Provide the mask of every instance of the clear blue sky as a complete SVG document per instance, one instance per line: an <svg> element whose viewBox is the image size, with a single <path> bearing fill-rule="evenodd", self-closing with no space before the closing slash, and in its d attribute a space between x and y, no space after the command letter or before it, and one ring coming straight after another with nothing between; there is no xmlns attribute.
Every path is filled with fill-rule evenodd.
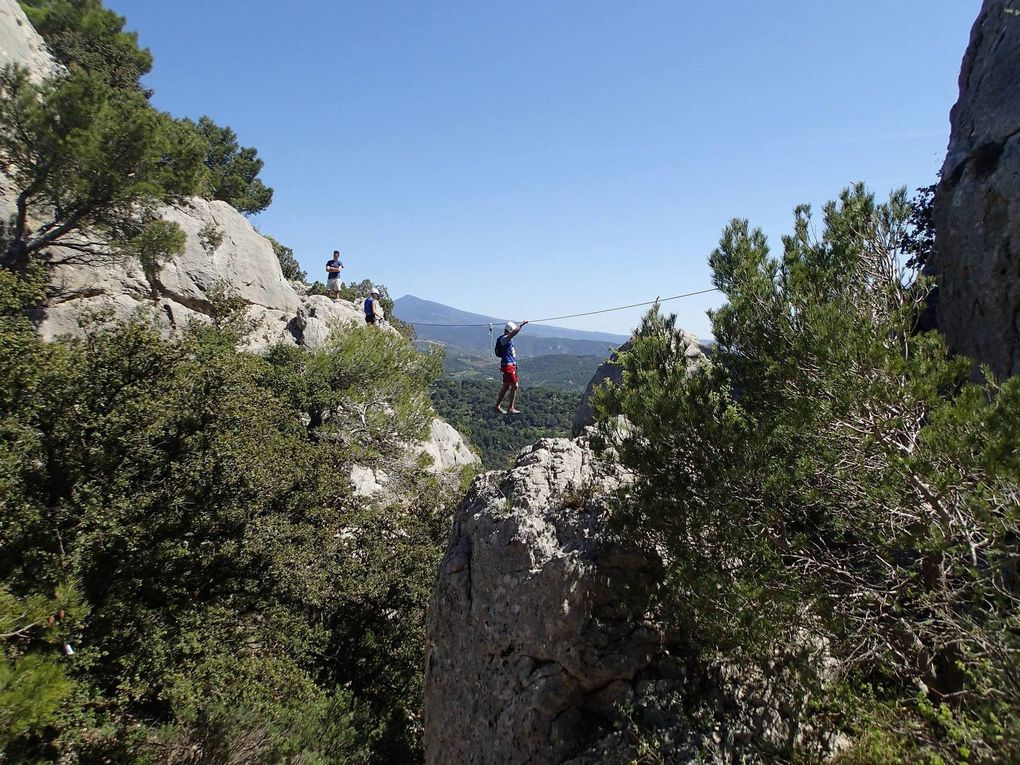
<svg viewBox="0 0 1020 765"><path fill-rule="evenodd" d="M309 275L317 279L332 248L343 250L348 281L366 278L386 284L394 297L408 293L479 313L534 318L591 310L709 287L708 255L730 217L748 217L777 244L799 202L817 206L852 181L862 180L879 193L932 183L944 155L960 63L980 0L733 0L722 2L563 0L484 1L366 0L362 2L237 0L107 0L155 55L155 69L147 80L157 106L178 116L210 116L259 151L276 201L254 223L293 248ZM669 304L687 328L707 337L705 310L720 301L713 296ZM625 333L637 322L638 310L560 324Z"/></svg>

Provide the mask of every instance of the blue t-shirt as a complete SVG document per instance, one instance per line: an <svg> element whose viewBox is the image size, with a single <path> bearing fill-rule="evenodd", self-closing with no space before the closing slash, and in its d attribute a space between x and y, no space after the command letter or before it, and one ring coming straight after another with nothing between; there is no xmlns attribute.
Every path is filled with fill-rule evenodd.
<svg viewBox="0 0 1020 765"><path fill-rule="evenodd" d="M343 268L343 263L338 259L332 259L326 262L327 272L327 281L330 279L340 278L340 272L332 272L327 269L330 267L338 267Z"/></svg>
<svg viewBox="0 0 1020 765"><path fill-rule="evenodd" d="M516 365L516 355L512 339L504 334L499 340L501 344L502 350L501 364L504 366L509 365Z"/></svg>

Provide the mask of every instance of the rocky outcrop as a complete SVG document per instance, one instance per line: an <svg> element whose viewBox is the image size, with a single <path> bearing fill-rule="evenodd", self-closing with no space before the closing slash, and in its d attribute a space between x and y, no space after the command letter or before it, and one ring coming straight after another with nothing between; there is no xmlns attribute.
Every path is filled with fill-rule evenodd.
<svg viewBox="0 0 1020 765"><path fill-rule="evenodd" d="M226 203L195 198L182 206L165 208L163 217L180 225L186 235L185 252L147 270L138 260L109 255L84 258L79 254L56 246L49 253L51 278L46 303L30 314L40 335L48 340L63 335L81 336L82 322L90 317L126 318L141 310L151 311L172 331L192 320L208 321L223 301L240 302L245 313L245 347L259 352L279 342L321 348L333 326L346 322L364 323L361 308L353 303L300 294L283 276L280 264L269 242L254 229L247 219ZM44 42L28 21L16 0L0 0L0 66L14 62L26 67L35 80L57 74L59 67L47 53ZM0 175L0 215L5 221L13 213L16 190Z"/></svg>
<svg viewBox="0 0 1020 765"><path fill-rule="evenodd" d="M126 318L141 309L151 309L171 330L183 327L189 320L207 321L225 300L240 301L245 311L245 347L259 352L279 342L321 348L333 326L346 322L364 323L360 307L351 302L301 294L286 280L270 243L236 210L224 202L193 198L183 207L166 209L163 217L180 225L186 235L186 251L148 270L136 259L116 256L94 257L85 262L59 247L51 249L50 287L45 305L30 314L40 335L48 340L63 335L80 336L82 318L97 313L115 319Z"/></svg>
<svg viewBox="0 0 1020 765"><path fill-rule="evenodd" d="M28 69L31 77L38 81L58 72L59 67L50 56L42 39L28 21L17 0L0 0L0 68L9 64L18 64Z"/></svg>
<svg viewBox="0 0 1020 765"><path fill-rule="evenodd" d="M960 97L951 114L951 137L936 198L937 252L930 266L938 280L938 325L954 350L989 365L999 375L1020 375L1020 16L1012 0L985 0L972 32L960 73Z"/></svg>
<svg viewBox="0 0 1020 765"><path fill-rule="evenodd" d="M427 761L434 764L560 762L582 749L591 736L592 721L606 714L621 690L654 658L659 637L652 625L641 624L649 596L660 572L655 561L606 533L604 513L592 498L622 484L627 478L619 472L602 468L584 443L562 439L546 439L520 454L515 468L506 473L489 473L478 479L456 514L452 541L441 568L430 611L428 629L425 724Z"/></svg>
<svg viewBox="0 0 1020 765"><path fill-rule="evenodd" d="M435 475L447 475L459 479L465 468L480 468L481 460L469 447L463 436L453 427L439 418L434 418L424 441L406 445L406 456L402 463L384 468L365 465L353 465L350 477L356 494L363 497L377 497L393 493L396 484L394 473L403 470L420 470L420 458L424 455L429 456L426 471Z"/></svg>
<svg viewBox="0 0 1020 765"><path fill-rule="evenodd" d="M427 439L415 447L417 453L427 455L432 459L427 470L436 473L458 470L464 467L480 465L480 457L471 450L464 438L455 428L439 418L435 418L431 423Z"/></svg>
<svg viewBox="0 0 1020 765"><path fill-rule="evenodd" d="M591 405L591 399L596 389L607 382L617 385L621 380L621 371L617 362L620 354L631 349L634 340L630 340L623 345L605 362L599 366L586 388L579 407L572 422L572 434L576 437L588 426L594 422L594 411ZM703 364L707 360L706 349L693 333L682 331L683 339L686 345L686 354L688 370L692 370Z"/></svg>
<svg viewBox="0 0 1020 765"><path fill-rule="evenodd" d="M631 476L594 455L586 435L578 439L544 439L522 452L512 470L479 476L455 515L452 538L439 572L427 621L425 740L428 765L524 765L601 765L639 761L642 741L668 763L754 763L788 755L794 741L823 755L839 745L829 734L803 728L805 698L782 697L792 673L815 672L819 650L807 635L765 669L742 667L722 657L714 661L696 660L683 635L670 635L650 613L664 571L658 553L612 531L607 517L615 490L627 487Z"/></svg>

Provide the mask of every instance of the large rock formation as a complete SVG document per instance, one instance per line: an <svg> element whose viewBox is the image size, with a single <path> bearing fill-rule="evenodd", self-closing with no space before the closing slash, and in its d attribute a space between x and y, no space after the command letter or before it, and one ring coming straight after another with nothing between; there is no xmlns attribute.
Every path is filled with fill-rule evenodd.
<svg viewBox="0 0 1020 765"><path fill-rule="evenodd" d="M163 217L180 225L186 235L186 251L148 270L136 259L110 256L92 258L86 263L59 247L51 248L51 278L46 304L31 315L41 336L47 339L81 333L81 320L90 314L105 313L119 320L141 309L153 310L171 329L183 327L189 320L209 321L220 300L237 299L244 305L246 324L245 344L251 350L263 350L279 342L321 347L333 326L345 322L364 323L362 312L355 303L318 296L301 295L285 278L271 244L236 210L224 202L193 198L183 207L166 209Z"/></svg>
<svg viewBox="0 0 1020 765"><path fill-rule="evenodd" d="M187 235L186 252L148 270L137 260L114 256L82 258L79 254L55 246L49 254L51 279L46 303L31 315L41 336L49 340L61 335L81 335L81 321L93 315L124 319L143 308L154 312L172 331L190 320L208 321L223 298L241 301L246 314L245 346L253 350L263 350L279 342L321 347L333 326L347 321L364 322L360 307L350 302L300 294L283 276L280 264L269 242L254 229L247 219L226 203L195 198L183 206L164 209L163 217L179 224ZM47 52L42 39L28 21L16 0L0 0L0 66L15 63L25 67L36 81L57 73L60 69ZM0 216L5 221L13 214L16 191L5 177L0 176Z"/></svg>
<svg viewBox="0 0 1020 765"><path fill-rule="evenodd" d="M427 456L428 463L424 470L435 475L443 475L459 480L466 468L476 473L481 464L479 456L471 450L464 438L455 428L439 418L434 418L424 441L406 445L406 455L401 464L378 467L366 465L353 465L350 477L356 494L363 497L383 497L394 492L400 481L394 481L393 470L420 470L421 456Z"/></svg>
<svg viewBox="0 0 1020 765"><path fill-rule="evenodd" d="M640 671L653 661L659 634L641 621L659 572L656 562L606 533L603 513L591 497L621 485L626 476L600 466L583 442L547 438L521 454L514 469L504 474L490 473L478 479L456 515L452 541L442 566L429 615L426 690L426 751L429 764L560 762L583 749L591 736L586 717L600 718Z"/></svg>
<svg viewBox="0 0 1020 765"><path fill-rule="evenodd" d="M1012 0L986 0L974 25L960 75L960 97L951 114L951 137L936 200L937 253L931 265L939 283L938 324L954 350L988 364L997 375L1020 375L1020 16Z"/></svg>
<svg viewBox="0 0 1020 765"><path fill-rule="evenodd" d="M780 679L820 663L804 656L815 652L809 639L778 656L767 672L720 660L709 663L695 660L682 635L669 635L649 613L664 568L657 553L611 531L606 512L614 490L628 485L628 474L596 458L585 435L578 439L544 439L522 452L512 470L481 475L455 514L453 535L437 579L427 624L425 740L428 765L524 765L601 765L640 761L641 738L667 763L753 763L788 755L794 742L809 743L821 754L837 746L827 734L802 728L804 699L782 697Z"/></svg>
<svg viewBox="0 0 1020 765"><path fill-rule="evenodd" d="M50 56L41 37L28 21L17 0L0 0L0 68L9 64L18 64L28 69L33 79L40 80L56 72L59 68Z"/></svg>

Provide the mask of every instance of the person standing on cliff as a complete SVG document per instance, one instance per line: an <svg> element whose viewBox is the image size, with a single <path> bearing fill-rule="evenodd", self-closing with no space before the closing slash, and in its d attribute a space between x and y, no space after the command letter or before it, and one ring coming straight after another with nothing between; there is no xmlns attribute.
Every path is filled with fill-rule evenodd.
<svg viewBox="0 0 1020 765"><path fill-rule="evenodd" d="M381 325L385 323L384 312L380 297L380 291L376 288L372 288L370 292L370 296L366 299L364 305L365 319L367 324L376 324Z"/></svg>
<svg viewBox="0 0 1020 765"><path fill-rule="evenodd" d="M334 250L332 259L326 262L327 280L326 287L327 293L335 300L339 298L341 289L343 285L340 275L344 267L340 257L340 250Z"/></svg>
<svg viewBox="0 0 1020 765"><path fill-rule="evenodd" d="M502 374L503 385L493 410L501 414L505 413L516 414L520 413L515 406L519 385L516 361L516 355L512 340L529 321L524 321L518 326L511 321L506 323L503 335L497 339L495 349L496 355L500 357L500 370ZM503 409L502 404L504 397L510 390L509 410Z"/></svg>

